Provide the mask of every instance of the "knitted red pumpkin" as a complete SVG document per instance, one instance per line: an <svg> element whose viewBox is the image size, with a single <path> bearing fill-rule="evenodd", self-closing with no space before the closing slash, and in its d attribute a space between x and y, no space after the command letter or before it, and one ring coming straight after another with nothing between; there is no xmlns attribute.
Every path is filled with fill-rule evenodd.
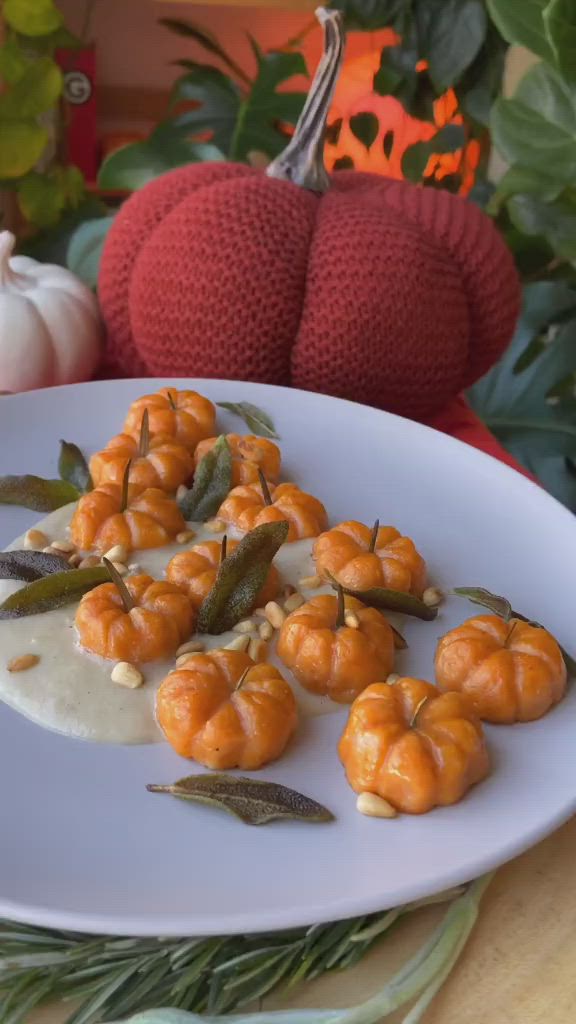
<svg viewBox="0 0 576 1024"><path fill-rule="evenodd" d="M263 172L233 163L194 164L164 175L133 195L122 207L109 234L103 254L99 286L101 305L108 328L110 361L129 374L222 377L285 384L344 397L421 418L433 414L495 363L510 338L518 311L519 287L511 256L490 220L475 206L455 196L359 172L326 173L322 157L323 127L344 48L339 14L321 10L325 33L325 54L295 134L284 153Z"/></svg>

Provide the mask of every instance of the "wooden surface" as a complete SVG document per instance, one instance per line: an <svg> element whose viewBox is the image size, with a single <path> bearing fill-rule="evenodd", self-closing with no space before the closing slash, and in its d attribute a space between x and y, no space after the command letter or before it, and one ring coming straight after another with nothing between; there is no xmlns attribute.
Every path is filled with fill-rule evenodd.
<svg viewBox="0 0 576 1024"><path fill-rule="evenodd" d="M484 898L479 921L456 969L426 1015L423 1024L573 1024L576 1020L576 818L554 835L498 872ZM394 932L394 940L380 944L354 970L325 977L291 994L290 999L268 999L267 1008L348 1007L368 998L427 935L442 913L442 908L430 908L413 916ZM70 1009L58 1005L31 1016L29 1024L63 1024ZM404 1011L387 1020L387 1024L402 1024Z"/></svg>

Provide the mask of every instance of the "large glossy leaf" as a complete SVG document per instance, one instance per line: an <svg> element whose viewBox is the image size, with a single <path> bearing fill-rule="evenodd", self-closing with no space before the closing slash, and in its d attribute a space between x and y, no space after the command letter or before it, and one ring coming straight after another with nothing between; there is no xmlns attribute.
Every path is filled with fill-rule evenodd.
<svg viewBox="0 0 576 1024"><path fill-rule="evenodd" d="M513 196L519 195L526 196L535 196L544 202L549 202L557 199L563 189L563 183L559 182L552 176L518 165L514 165L507 170L498 183L497 187L490 200L488 209L490 213L496 214L504 202Z"/></svg>
<svg viewBox="0 0 576 1024"><path fill-rule="evenodd" d="M556 71L541 63L529 71L524 77L513 99L499 99L494 106L491 119L491 130L494 144L509 164L519 164L531 170L541 173L567 185L573 184L576 179L576 86L564 81Z"/></svg>
<svg viewBox="0 0 576 1024"><path fill-rule="evenodd" d="M549 0L487 0L487 4L490 15L501 33L508 42L522 45L545 60L550 62L554 60L554 54L548 39L544 25L543 14Z"/></svg>
<svg viewBox="0 0 576 1024"><path fill-rule="evenodd" d="M517 195L508 201L507 208L513 224L525 234L544 237L550 244L556 255L570 261L576 261L576 206L565 200L560 199L554 202L547 203L534 195Z"/></svg>
<svg viewBox="0 0 576 1024"><path fill-rule="evenodd" d="M23 35L33 37L46 35L58 29L63 24L63 18L52 0L4 0L2 11L4 19L9 26Z"/></svg>
<svg viewBox="0 0 576 1024"><path fill-rule="evenodd" d="M421 0L416 6L416 13L421 49L420 56L428 60L430 77L439 93L457 82L476 57L485 40L487 28L486 10L482 0Z"/></svg>
<svg viewBox="0 0 576 1024"><path fill-rule="evenodd" d="M576 0L549 0L543 14L543 19L547 37L555 56L556 62L562 74L571 81L576 81Z"/></svg>
<svg viewBox="0 0 576 1024"><path fill-rule="evenodd" d="M405 0L335 0L328 6L343 12L346 28L350 30L372 30L393 25L398 15L402 13L406 6Z"/></svg>
<svg viewBox="0 0 576 1024"><path fill-rule="evenodd" d="M135 191L165 172L188 163L209 160L220 160L224 158L220 150L212 144L192 142L181 129L177 128L172 121L166 121L157 126L147 140L128 145L111 154L103 163L98 176L99 186L105 190Z"/></svg>
<svg viewBox="0 0 576 1024"><path fill-rule="evenodd" d="M231 159L246 160L250 152L263 153L272 158L278 155L285 147L287 139L279 127L283 123L295 125L302 110L306 97L305 92L277 92L278 87L294 76L308 74L303 55L297 52L277 52L263 53L255 42L251 40L253 50L257 65L257 75L249 94L241 105L230 153Z"/></svg>
<svg viewBox="0 0 576 1024"><path fill-rule="evenodd" d="M469 399L475 410L507 448L561 500L573 507L576 489L567 461L576 458L576 400L570 399L552 405L548 399L558 384L576 371L576 291L563 282L540 282L525 288L522 316L512 343L500 363L469 391ZM537 354L526 364L526 349L530 345ZM549 326L560 324L558 331L550 337ZM547 343L535 344L544 331Z"/></svg>
<svg viewBox="0 0 576 1024"><path fill-rule="evenodd" d="M114 220L114 215L91 219L80 225L71 236L67 251L67 266L72 271L91 288L96 287L98 279L100 261L105 240Z"/></svg>
<svg viewBox="0 0 576 1024"><path fill-rule="evenodd" d="M31 119L15 121L0 121L0 179L12 179L21 177L31 171L40 158L48 142L48 134L46 130Z"/></svg>
<svg viewBox="0 0 576 1024"><path fill-rule="evenodd" d="M191 134L210 131L210 141L228 156L230 152L239 113L241 101L240 91L233 81L219 70L211 66L197 65L175 83L171 101L173 105L183 101L196 103L198 106L179 115L174 121L179 128L187 128Z"/></svg>

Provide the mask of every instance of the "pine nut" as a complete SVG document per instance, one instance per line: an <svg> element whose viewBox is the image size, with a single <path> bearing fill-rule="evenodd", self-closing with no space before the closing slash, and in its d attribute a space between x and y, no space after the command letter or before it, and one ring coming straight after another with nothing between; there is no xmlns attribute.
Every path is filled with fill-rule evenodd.
<svg viewBox="0 0 576 1024"><path fill-rule="evenodd" d="M41 549L48 545L48 538L42 531L35 529L31 529L26 532L24 539L24 548L27 550L36 550Z"/></svg>
<svg viewBox="0 0 576 1024"><path fill-rule="evenodd" d="M7 665L8 670L10 673L24 671L33 667L38 663L40 659L38 655L32 654L25 654L11 659Z"/></svg>
<svg viewBox="0 0 576 1024"><path fill-rule="evenodd" d="M282 592L282 597L285 599L291 596L296 593L296 588L292 584L288 584L283 587Z"/></svg>
<svg viewBox="0 0 576 1024"><path fill-rule="evenodd" d="M189 641L184 643L177 649L176 654L177 658L190 653L199 653L205 651L205 646L203 642L199 641Z"/></svg>
<svg viewBox="0 0 576 1024"><path fill-rule="evenodd" d="M177 502L182 501L188 493L188 489L185 484L181 484L176 491L176 498Z"/></svg>
<svg viewBox="0 0 576 1024"><path fill-rule="evenodd" d="M220 533L224 531L226 525L224 521L219 519L208 520L204 525L205 529L210 533Z"/></svg>
<svg viewBox="0 0 576 1024"><path fill-rule="evenodd" d="M251 633L256 627L256 623L251 619L245 619L240 621L233 626L233 631L242 634Z"/></svg>
<svg viewBox="0 0 576 1024"><path fill-rule="evenodd" d="M360 620L354 612L350 611L345 611L345 623L347 627L354 629L358 629L360 626Z"/></svg>
<svg viewBox="0 0 576 1024"><path fill-rule="evenodd" d="M82 557L78 552L72 554L68 560L68 564L73 568L79 567L82 561Z"/></svg>
<svg viewBox="0 0 576 1024"><path fill-rule="evenodd" d="M254 662L261 663L266 661L268 652L268 645L265 640L253 638L250 641L248 648L248 654Z"/></svg>
<svg viewBox="0 0 576 1024"><path fill-rule="evenodd" d="M266 613L264 608L257 608L255 609L254 609L252 614L255 615L266 618Z"/></svg>
<svg viewBox="0 0 576 1024"><path fill-rule="evenodd" d="M401 676L397 673L390 673L387 677L385 681L388 685L395 685L400 680Z"/></svg>
<svg viewBox="0 0 576 1024"><path fill-rule="evenodd" d="M54 555L58 553L56 551L50 544L42 549L42 553L50 554Z"/></svg>
<svg viewBox="0 0 576 1024"><path fill-rule="evenodd" d="M302 594L295 592L286 599L284 603L284 609L287 613L291 613L305 603L305 599Z"/></svg>
<svg viewBox="0 0 576 1024"><path fill-rule="evenodd" d="M264 610L265 616L274 629L280 629L286 618L286 614L279 604L275 601L271 601L266 604Z"/></svg>
<svg viewBox="0 0 576 1024"><path fill-rule="evenodd" d="M137 688L143 684L144 680L143 675L135 665L127 662L118 662L114 667L111 673L111 678L113 682L128 688Z"/></svg>
<svg viewBox="0 0 576 1024"><path fill-rule="evenodd" d="M196 532L190 529L181 532L176 535L176 543L181 544L186 544L196 536Z"/></svg>
<svg viewBox="0 0 576 1024"><path fill-rule="evenodd" d="M372 817L385 818L393 818L397 816L397 811L388 801L373 793L369 792L361 792L357 798L356 807L361 814Z"/></svg>
<svg viewBox="0 0 576 1024"><path fill-rule="evenodd" d="M424 590L422 597L423 602L429 607L437 607L444 601L444 594L438 587L430 587Z"/></svg>
<svg viewBox="0 0 576 1024"><path fill-rule="evenodd" d="M316 589L320 586L322 581L318 575L312 575L303 577L298 581L300 586L306 589Z"/></svg>
<svg viewBox="0 0 576 1024"><path fill-rule="evenodd" d="M274 631L272 625L268 621L264 621L259 627L258 631L260 639L266 641L271 639Z"/></svg>
<svg viewBox="0 0 576 1024"><path fill-rule="evenodd" d="M104 555L111 563L126 563L128 556L128 552L125 546L121 544L117 544L110 548Z"/></svg>
<svg viewBox="0 0 576 1024"><path fill-rule="evenodd" d="M246 651L251 640L247 634L237 636L227 644L223 646L222 650L242 651Z"/></svg>
<svg viewBox="0 0 576 1024"><path fill-rule="evenodd" d="M128 574L128 569L127 565L121 562L114 561L111 563L116 570L120 576L124 576Z"/></svg>
<svg viewBox="0 0 576 1024"><path fill-rule="evenodd" d="M50 546L54 551L59 552L70 554L74 553L76 551L76 547L71 541L61 540L56 540L51 542Z"/></svg>
<svg viewBox="0 0 576 1024"><path fill-rule="evenodd" d="M78 567L83 569L95 567L101 564L99 556L92 556L94 555L85 557L81 560Z"/></svg>

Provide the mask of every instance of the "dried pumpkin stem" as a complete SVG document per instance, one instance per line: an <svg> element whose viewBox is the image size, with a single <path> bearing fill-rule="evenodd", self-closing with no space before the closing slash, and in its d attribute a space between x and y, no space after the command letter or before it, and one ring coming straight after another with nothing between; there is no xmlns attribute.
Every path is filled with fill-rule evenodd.
<svg viewBox="0 0 576 1024"><path fill-rule="evenodd" d="M120 508L120 513L124 513L128 506L129 482L131 464L131 460L129 460L126 465L122 481L121 499Z"/></svg>
<svg viewBox="0 0 576 1024"><path fill-rule="evenodd" d="M220 554L220 566L226 558L227 554L227 536L226 534L222 537Z"/></svg>
<svg viewBox="0 0 576 1024"><path fill-rule="evenodd" d="M138 455L140 458L144 458L148 455L150 443L149 420L149 413L147 408L145 408L142 418L140 430L139 444L138 451Z"/></svg>
<svg viewBox="0 0 576 1024"><path fill-rule="evenodd" d="M336 629L342 628L345 624L345 595L342 586L338 585L337 590L337 608Z"/></svg>
<svg viewBox="0 0 576 1024"><path fill-rule="evenodd" d="M314 12L324 31L324 52L316 71L308 97L291 140L283 152L266 168L266 174L273 179L291 182L299 186L321 194L325 193L330 188L330 179L324 163L324 142L326 122L343 57L345 39L342 16L339 12L320 7Z"/></svg>
<svg viewBox="0 0 576 1024"><path fill-rule="evenodd" d="M380 524L379 519L376 519L372 531L368 549L371 554L375 551L378 535Z"/></svg>
<svg viewBox="0 0 576 1024"><path fill-rule="evenodd" d="M273 503L273 501L267 482L261 469L258 469L259 482L261 487L265 505L270 507Z"/></svg>
<svg viewBox="0 0 576 1024"><path fill-rule="evenodd" d="M240 690L252 666L248 666L242 673L239 679L234 688L234 693Z"/></svg>
<svg viewBox="0 0 576 1024"><path fill-rule="evenodd" d="M102 561L108 572L112 581L116 587L121 598L124 609L127 614L136 607L136 603L132 597L124 581L110 560L103 556Z"/></svg>
<svg viewBox="0 0 576 1024"><path fill-rule="evenodd" d="M167 396L171 409L174 411L178 410L177 409L177 407L172 392L168 389Z"/></svg>

